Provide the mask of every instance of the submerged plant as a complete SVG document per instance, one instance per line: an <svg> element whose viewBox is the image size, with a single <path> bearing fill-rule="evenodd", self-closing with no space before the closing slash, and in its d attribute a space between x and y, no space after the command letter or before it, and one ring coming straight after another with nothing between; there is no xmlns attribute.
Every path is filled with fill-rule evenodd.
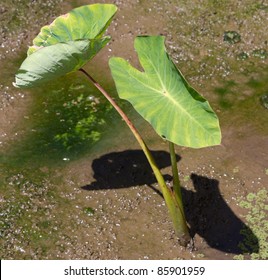
<svg viewBox="0 0 268 280"><path fill-rule="evenodd" d="M167 141L169 145L173 176L173 187L171 188L167 185L151 153L140 134L127 116L108 93L97 83L91 75L82 68L102 48L109 42L110 38L103 35L117 10L116 6L111 4L96 4L79 7L69 13L54 20L52 24L43 27L33 42L33 46L29 48L27 57L22 64L16 75L14 86L24 88L36 86L42 83L77 70L81 71L108 100L121 116L130 129L140 145L154 173L168 208L180 244L187 245L191 239L184 212L174 144L189 147L198 148L221 144L221 135L218 118L206 100L195 90L189 85L166 52L163 36L138 36L135 40L135 47L144 72L139 71L131 66L128 62L121 58L111 58L109 64L119 95L122 99L128 100L142 117L149 122L159 135Z"/></svg>

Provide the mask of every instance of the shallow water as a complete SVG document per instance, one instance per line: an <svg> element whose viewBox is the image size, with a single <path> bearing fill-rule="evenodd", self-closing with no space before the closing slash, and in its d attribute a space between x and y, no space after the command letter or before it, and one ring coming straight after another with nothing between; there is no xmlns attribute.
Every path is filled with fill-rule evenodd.
<svg viewBox="0 0 268 280"><path fill-rule="evenodd" d="M199 222L189 216L189 221L196 223L197 241L197 252L187 252L176 244L162 198L151 188L158 188L150 170L144 165L144 160L131 134L117 115L95 89L78 73L33 90L17 90L12 87L14 75L25 55L26 49L42 25L49 23L55 17L89 1L57 1L22 1L16 2L4 1L1 10L1 30L2 37L0 57L4 72L0 79L0 101L1 231L1 258L47 259L52 258L85 258L89 259L108 258L152 259L163 258L230 258L239 251L234 248L226 248L226 244L217 245L210 229L215 221L204 211ZM114 1L120 9L108 32L114 39L86 68L116 99L116 92L107 66L108 58L113 55L124 57L139 67L133 47L134 37L139 34L161 34L166 36L167 49L186 77L198 91L208 99L219 116L223 132L222 146L198 150L180 148L176 149L181 158L179 163L186 199L191 199L197 203L204 193L194 195L198 187L191 174L198 174L198 181L213 189L207 199L217 196L234 229L239 226L243 211L237 206L236 199L249 193L268 186L267 165L268 110L261 104L261 96L268 93L267 78L268 71L267 44L267 5L262 1L194 1L166 1L164 7L161 1ZM117 100L144 133L146 140L155 153L168 179L170 172L166 143L159 139L126 102ZM240 36L238 40L226 40L226 32L234 31ZM208 225L207 229L197 225L203 219ZM94 214L88 215L87 209L93 209ZM239 238L239 229L233 235ZM226 237L218 235L221 241Z"/></svg>

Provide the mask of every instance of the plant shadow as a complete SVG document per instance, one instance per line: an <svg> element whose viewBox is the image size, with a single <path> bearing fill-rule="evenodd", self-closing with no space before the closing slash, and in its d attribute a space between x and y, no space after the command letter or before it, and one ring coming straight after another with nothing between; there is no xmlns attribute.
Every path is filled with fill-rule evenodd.
<svg viewBox="0 0 268 280"><path fill-rule="evenodd" d="M247 253L258 253L259 249L258 240L250 228L245 225L234 213L225 201L220 192L218 180L213 179L191 173L191 178L194 187L194 191L186 189L182 187L182 193L185 209L186 219L191 228L190 232L192 237L197 234L203 238L209 246L221 251L236 254L244 253L239 247L239 243L243 241L243 237L240 230L247 231L254 245L254 249L248 248ZM95 181L88 185L81 187L85 190L92 190L111 189L126 188L138 185L147 185L162 196L161 192L152 185L156 183L156 180L150 166L147 161L145 156L141 150L128 150L121 152L115 152L104 155L94 160L92 166ZM160 169L170 166L170 155L165 151L151 151ZM168 174L164 175L165 180L171 181L172 177ZM176 154L178 161L182 158Z"/></svg>
<svg viewBox="0 0 268 280"><path fill-rule="evenodd" d="M242 222L235 214L225 201L220 192L219 185L219 181L217 180L194 174L191 174L191 179L193 183L194 191L182 188L182 192L184 203L186 217L191 229L191 234L193 237L196 233L203 238L210 247L226 252L234 254L253 253L259 253L259 243L257 238L249 227ZM243 242L245 236L241 234L242 229L251 239L250 247L241 249L238 243Z"/></svg>
<svg viewBox="0 0 268 280"><path fill-rule="evenodd" d="M142 150L128 150L126 151L118 152L114 152L104 155L99 158L95 159L92 164L92 168L94 172L94 178L96 180L89 185L81 187L87 190L110 189L126 188L137 185L144 185L146 184L153 188L152 184L157 183L152 170ZM160 169L170 166L170 158L169 153L162 151L153 151L151 152L157 163ZM173 178L169 175L164 175L165 180L170 180ZM179 161L181 157L177 156L177 161Z"/></svg>

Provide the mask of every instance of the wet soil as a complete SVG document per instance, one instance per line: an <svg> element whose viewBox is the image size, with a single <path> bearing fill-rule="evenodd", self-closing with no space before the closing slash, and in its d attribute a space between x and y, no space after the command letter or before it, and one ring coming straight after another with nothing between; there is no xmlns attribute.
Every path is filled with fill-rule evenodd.
<svg viewBox="0 0 268 280"><path fill-rule="evenodd" d="M129 59L133 65L140 67L133 46L134 37L139 34L161 34L166 36L167 49L180 69L195 88L209 100L219 117L222 129L223 139L220 146L196 150L180 147L176 148L186 214L194 241L194 248L184 248L179 246L170 221L165 204L151 170L137 143L125 125L93 88L80 74L74 74L38 89L24 91L12 88L14 75L25 55L27 47L42 26L70 9L94 1L42 1L4 1L0 11L0 20L1 41L0 56L3 72L0 78L0 205L1 209L0 226L0 256L4 259L231 259L240 254L249 259L253 253L262 258L260 252L266 248L261 242L257 230L245 217L248 211L239 206L239 201L246 198L248 194L268 189L268 110L261 103L261 96L268 93L267 78L268 69L267 46L268 3L264 1L194 1L166 1L164 7L161 1L112 1L120 8L108 31L114 40L87 66L87 70L117 98L107 64L109 57L115 55ZM139 117L126 102L117 100L142 132L168 183L172 184L171 171L167 144L155 134L148 124ZM75 134L76 122L88 119L90 110L100 112L93 126L85 127L87 133ZM244 240L241 229L251 237L252 245L242 250L238 244ZM267 214L263 219L267 223Z"/></svg>

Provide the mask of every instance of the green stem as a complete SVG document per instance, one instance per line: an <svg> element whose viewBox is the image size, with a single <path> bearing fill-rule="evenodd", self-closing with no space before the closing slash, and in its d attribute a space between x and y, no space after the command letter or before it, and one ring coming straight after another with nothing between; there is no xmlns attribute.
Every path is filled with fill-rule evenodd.
<svg viewBox="0 0 268 280"><path fill-rule="evenodd" d="M183 212L181 211L182 209L178 204L176 197L172 191L168 188L164 179L150 151L139 133L136 128L126 115L109 94L100 86L98 82L93 79L85 70L81 68L80 71L86 75L86 76L93 84L105 97L111 104L120 115L126 123L132 132L142 149L153 171L161 190L165 200L171 216L175 230L175 231L179 238L182 245L187 245L190 241L190 237Z"/></svg>
<svg viewBox="0 0 268 280"><path fill-rule="evenodd" d="M169 143L169 148L171 161L173 177L173 189L176 196L177 201L182 213L185 219L185 214L184 214L182 197L180 180L179 179L179 175L177 165L177 161L175 151L174 143L170 142Z"/></svg>
<svg viewBox="0 0 268 280"><path fill-rule="evenodd" d="M171 142L169 142L169 148L171 160L172 167L173 179L173 187L174 191L179 198L182 199L181 192L179 177L178 172L176 156L175 151L174 144Z"/></svg>
<svg viewBox="0 0 268 280"><path fill-rule="evenodd" d="M163 177L150 151L139 133L136 128L127 116L112 98L87 72L83 69L79 70L84 73L94 85L106 98L116 110L120 115L126 123L132 132L145 154L152 168L155 175L160 186L162 191L165 192L163 189L166 185Z"/></svg>

